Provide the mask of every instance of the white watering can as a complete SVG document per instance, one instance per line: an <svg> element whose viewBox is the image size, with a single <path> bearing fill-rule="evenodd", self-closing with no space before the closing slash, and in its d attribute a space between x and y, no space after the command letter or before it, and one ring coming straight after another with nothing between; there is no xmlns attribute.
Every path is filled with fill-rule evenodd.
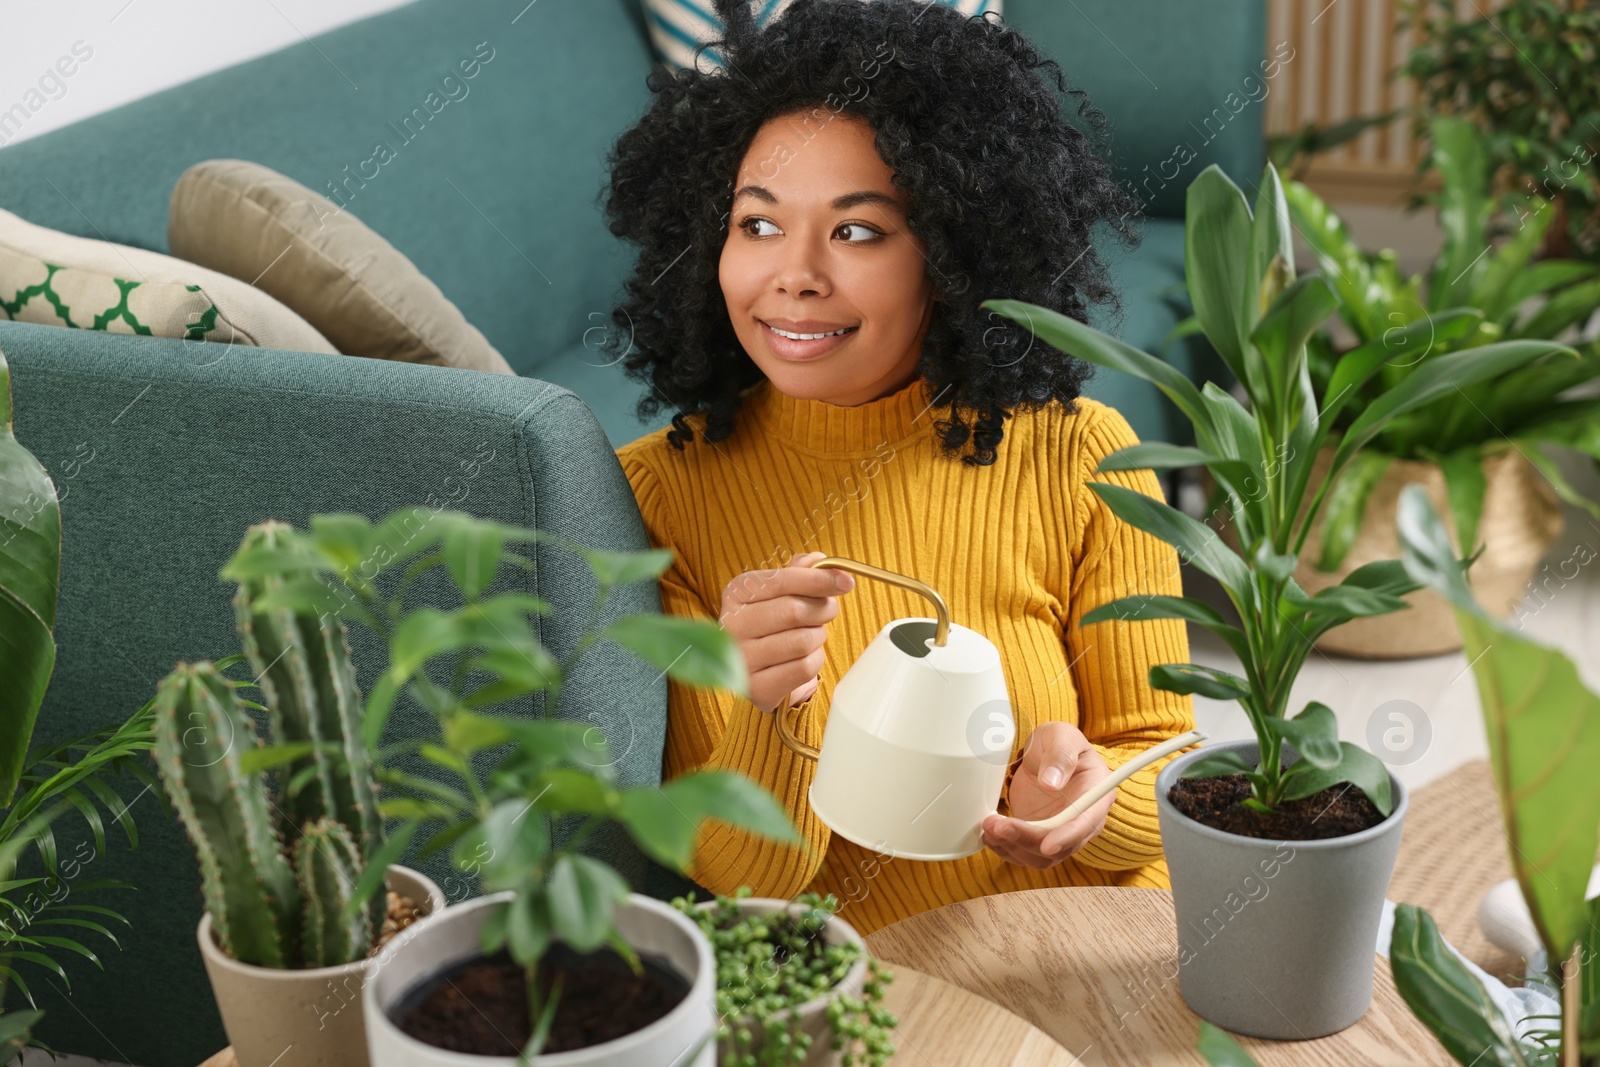
<svg viewBox="0 0 1600 1067"><path fill-rule="evenodd" d="M803 743L794 732L788 693L775 711L778 736L791 751L818 764L808 797L812 810L833 832L858 845L899 858L936 861L960 859L982 850L982 821L997 810L1016 731L998 650L984 635L950 622L948 608L938 592L915 579L843 557L828 556L811 563L894 584L925 596L934 606L937 618L902 618L886 624L834 687L821 749ZM1193 730L1155 746L1128 761L1063 811L1029 824L1046 831L1076 818L1136 771L1169 754L1207 737Z"/></svg>

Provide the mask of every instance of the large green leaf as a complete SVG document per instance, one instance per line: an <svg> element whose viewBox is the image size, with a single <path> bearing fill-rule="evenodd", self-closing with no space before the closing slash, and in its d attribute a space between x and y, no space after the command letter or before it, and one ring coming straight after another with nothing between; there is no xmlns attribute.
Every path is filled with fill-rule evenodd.
<svg viewBox="0 0 1600 1067"><path fill-rule="evenodd" d="M736 772L720 769L700 771L676 778L661 786L641 786L622 791L617 816L643 851L661 863L682 871L692 860L696 832L704 820L712 817L782 844L803 844L804 840L783 807L767 788Z"/></svg>
<svg viewBox="0 0 1600 1067"><path fill-rule="evenodd" d="M1583 322L1600 306L1600 279L1591 279L1556 292L1534 313L1512 331L1514 338L1554 338L1568 327Z"/></svg>
<svg viewBox="0 0 1600 1067"><path fill-rule="evenodd" d="M55 648L52 633L57 603L61 552L60 509L55 487L42 465L13 435L9 367L0 353L0 663L5 664L5 678L0 681L0 806L8 805L16 789L38 712L54 666Z"/></svg>
<svg viewBox="0 0 1600 1067"><path fill-rule="evenodd" d="M1187 188L1185 223L1185 265L1187 290L1206 336L1236 378L1255 396L1265 390L1257 360L1247 360L1248 334L1252 324L1245 311L1245 299L1257 299L1251 289L1252 223L1249 207L1241 191L1216 164L1210 164Z"/></svg>
<svg viewBox="0 0 1600 1067"><path fill-rule="evenodd" d="M1452 602L1482 703L1492 764L1508 838L1510 861L1550 960L1564 960L1587 926L1585 891L1600 841L1600 791L1594 788L1594 769L1600 766L1600 697L1584 686L1572 661L1560 651L1540 645L1485 613L1477 603L1456 560L1446 530L1420 486L1402 491L1398 521L1403 563L1416 579L1429 585Z"/></svg>
<svg viewBox="0 0 1600 1067"><path fill-rule="evenodd" d="M1310 246L1322 272L1332 283L1340 295L1342 315L1363 342L1377 341L1392 323L1387 317L1394 304L1394 295L1374 279L1371 265L1348 231L1342 218L1308 187L1301 183L1292 181L1285 185L1284 195L1298 230Z"/></svg>
<svg viewBox="0 0 1600 1067"><path fill-rule="evenodd" d="M1135 490L1107 483L1091 482L1087 486L1103 499L1117 517L1175 547L1183 558L1224 584L1237 605L1246 603L1251 583L1249 569L1243 560L1227 546L1215 531L1175 508Z"/></svg>
<svg viewBox="0 0 1600 1067"><path fill-rule="evenodd" d="M1395 909L1389 954L1395 987L1420 1021L1431 1030L1458 1063L1489 1067L1529 1067L1510 1025L1480 981L1446 947L1431 916L1416 905L1400 902Z"/></svg>
<svg viewBox="0 0 1600 1067"><path fill-rule="evenodd" d="M707 619L691 619L649 614L634 614L617 619L603 631L604 635L684 683L703 687L728 689L741 694L747 692L748 678L743 658L734 639L714 621Z"/></svg>
<svg viewBox="0 0 1600 1067"><path fill-rule="evenodd" d="M1577 352L1569 347L1545 341L1506 341L1451 353L1427 360L1414 368L1401 383L1380 396L1351 425L1337 449L1332 465L1332 471L1340 471L1351 455L1364 446L1394 417L1430 402L1459 388L1497 375L1553 354L1564 354L1577 359Z"/></svg>
<svg viewBox="0 0 1600 1067"><path fill-rule="evenodd" d="M1190 420L1203 444L1210 439L1210 421L1205 412L1198 390L1188 376L1170 364L1059 312L1030 303L1007 299L990 299L979 306L1014 321L1054 348L1079 359L1125 373L1157 386Z"/></svg>
<svg viewBox="0 0 1600 1067"><path fill-rule="evenodd" d="M1363 527L1367 500L1389 469L1393 458L1378 451L1366 450L1356 454L1337 478L1324 503L1321 516L1321 551L1316 564L1317 569L1326 572L1338 570Z"/></svg>
<svg viewBox="0 0 1600 1067"><path fill-rule="evenodd" d="M1296 280L1282 292L1262 316L1250 335L1251 341L1263 357L1270 394L1270 411L1282 413L1290 402L1291 387L1305 360L1304 347L1308 338L1338 306L1338 297L1320 275L1306 275Z"/></svg>
<svg viewBox="0 0 1600 1067"><path fill-rule="evenodd" d="M1452 308L1382 331L1380 336L1344 353L1338 359L1325 391L1322 419L1331 425L1343 409L1360 394L1358 390L1386 364L1415 365L1436 348L1441 349L1472 332L1483 319L1481 310L1465 308Z"/></svg>
<svg viewBox="0 0 1600 1067"><path fill-rule="evenodd" d="M1487 253L1484 266L1469 297L1470 303L1483 309L1487 319L1505 326L1509 325L1508 318L1516 306L1509 301L1514 280L1528 267L1555 215L1552 203L1537 196L1523 198L1515 207L1519 225L1501 245Z"/></svg>
<svg viewBox="0 0 1600 1067"><path fill-rule="evenodd" d="M1483 468L1483 450L1476 445L1457 450L1437 460L1445 480L1448 504L1454 519L1459 551L1469 556L1476 548L1478 526L1481 519L1486 488L1486 479Z"/></svg>
<svg viewBox="0 0 1600 1067"><path fill-rule="evenodd" d="M1495 206L1488 194L1488 162L1477 130L1469 121L1455 116L1435 116L1430 129L1433 146L1432 160L1443 181L1438 210L1438 222L1445 239L1429 279L1428 302L1431 310L1471 303L1489 246L1487 226Z"/></svg>

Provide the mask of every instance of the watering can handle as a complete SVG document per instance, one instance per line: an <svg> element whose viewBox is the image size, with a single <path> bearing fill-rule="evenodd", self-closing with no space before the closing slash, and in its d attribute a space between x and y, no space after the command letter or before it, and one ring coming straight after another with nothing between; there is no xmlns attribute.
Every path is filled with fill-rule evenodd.
<svg viewBox="0 0 1600 1067"><path fill-rule="evenodd" d="M1188 746L1204 740L1209 736L1200 730L1193 730L1156 745L1127 761L1061 812L1040 820L1022 820L1035 829L1048 831L1065 824L1083 813L1133 774L1159 759Z"/></svg>
<svg viewBox="0 0 1600 1067"><path fill-rule="evenodd" d="M950 622L948 607L938 592L924 583L897 573L843 557L826 556L809 565L813 567L828 567L843 570L862 577L872 578L902 587L925 597L932 602L936 615L936 627L933 643L941 648L946 644ZM786 692L775 712L777 731L784 745L798 755L814 761L820 756L820 750L800 740L796 734L790 721L791 702Z"/></svg>

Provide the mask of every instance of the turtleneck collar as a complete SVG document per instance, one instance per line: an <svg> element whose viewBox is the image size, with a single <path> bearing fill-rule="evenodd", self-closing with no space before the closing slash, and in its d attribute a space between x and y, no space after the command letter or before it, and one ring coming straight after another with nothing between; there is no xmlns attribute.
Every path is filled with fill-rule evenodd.
<svg viewBox="0 0 1600 1067"><path fill-rule="evenodd" d="M745 408L766 434L812 453L868 453L884 443L897 444L915 435L931 434L935 416L932 406L933 397L920 375L895 392L857 406L840 406L823 401L792 398L779 391L768 378L745 392Z"/></svg>

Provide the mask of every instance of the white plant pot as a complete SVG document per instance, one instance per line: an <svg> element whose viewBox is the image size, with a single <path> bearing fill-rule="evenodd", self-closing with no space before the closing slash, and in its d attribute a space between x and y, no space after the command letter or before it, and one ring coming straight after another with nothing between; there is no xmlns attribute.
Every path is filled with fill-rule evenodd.
<svg viewBox="0 0 1600 1067"><path fill-rule="evenodd" d="M665 902L635 893L615 913L615 922L624 939L637 951L662 957L690 983L689 993L668 1014L636 1032L588 1048L537 1056L532 1063L545 1067L716 1067L716 966L710 942L692 921ZM518 1062L515 1056L484 1056L455 1052L425 1044L403 1033L391 1020L388 1013L418 983L455 964L481 954L481 928L489 915L512 900L512 892L501 892L456 905L407 928L376 957L362 992L371 1067L510 1067Z"/></svg>
<svg viewBox="0 0 1600 1067"><path fill-rule="evenodd" d="M861 997L868 971L866 945L858 932L844 920L833 915L823 929L823 941L829 945L854 944L862 948L862 955L839 983L816 997L775 1016L775 1021L798 1015L801 1030L812 1038L806 1059L798 1067L840 1067L843 1053L832 1050L833 1031L826 1014L827 1006L841 995ZM764 915L785 911L791 907L790 902L779 898L745 898L736 901L742 913ZM735 1049L731 1042L720 1042L717 1062L725 1066L734 1062ZM761 1027L751 1023L753 1041L741 1051L755 1053L764 1043L764 1034ZM716 907L714 900L695 905L702 910ZM738 1022L730 1020L730 1024L737 1030Z"/></svg>
<svg viewBox="0 0 1600 1067"><path fill-rule="evenodd" d="M277 969L242 963L225 954L214 938L209 913L198 922L198 942L215 998L238 1067L344 1067L365 1062L367 1050L361 993L364 977L375 958L329 967L305 969ZM420 873L399 865L391 865L385 875L385 887L411 899L432 914L444 911L447 903L438 885Z"/></svg>

